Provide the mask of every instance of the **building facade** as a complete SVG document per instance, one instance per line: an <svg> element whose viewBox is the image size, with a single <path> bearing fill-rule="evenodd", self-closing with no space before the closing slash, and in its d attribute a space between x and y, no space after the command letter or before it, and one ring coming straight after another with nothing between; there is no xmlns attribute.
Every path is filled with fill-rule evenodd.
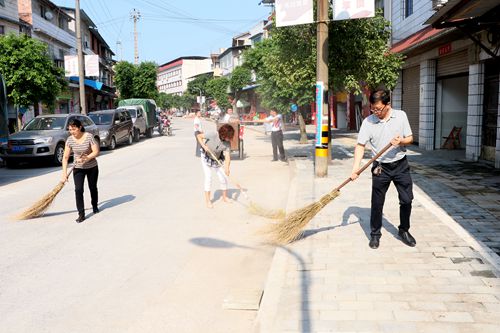
<svg viewBox="0 0 500 333"><path fill-rule="evenodd" d="M212 72L212 61L209 57L193 56L185 56L173 60L158 67L157 79L157 83L156 83L158 91L163 93L181 95L187 90L187 85L190 79L200 74Z"/></svg>
<svg viewBox="0 0 500 333"><path fill-rule="evenodd" d="M466 158L473 161L482 160L491 161L500 169L499 90L500 60L498 52L500 44L500 29L498 17L500 13L500 4L496 1L471 2L458 0L405 0L391 2L391 10L393 37L392 51L404 54L406 58L397 86L393 93L393 106L406 111L413 131L415 140L421 148L428 150L443 148L453 129L458 130L458 138L455 142L456 148L465 149Z"/></svg>
<svg viewBox="0 0 500 333"><path fill-rule="evenodd" d="M113 108L116 95L116 88L114 84L114 72L113 67L116 62L113 59L114 53L99 32L98 27L87 14L84 10L81 10L81 26L83 50L84 56L98 55L98 63L93 65L99 69L97 75L91 75L86 71L85 75L86 99L87 111L93 111ZM69 76L70 86L77 89L73 94L71 102L71 111L79 109L79 90L78 92L79 83L78 76ZM63 7L61 9L73 19L69 24L69 28L76 36L75 15L75 8Z"/></svg>
<svg viewBox="0 0 500 333"><path fill-rule="evenodd" d="M18 4L17 0L0 0L0 35L5 35L9 33L13 33L18 34L26 24L24 24L19 20L18 9Z"/></svg>

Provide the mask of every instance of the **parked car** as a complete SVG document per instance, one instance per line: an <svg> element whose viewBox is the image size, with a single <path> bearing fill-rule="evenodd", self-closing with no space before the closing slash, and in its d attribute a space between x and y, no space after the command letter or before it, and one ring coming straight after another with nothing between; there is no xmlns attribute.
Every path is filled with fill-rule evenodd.
<svg viewBox="0 0 500 333"><path fill-rule="evenodd" d="M11 135L6 145L0 146L0 155L8 167L18 166L19 162L41 159L39 158L51 159L54 164L61 166L64 152L65 143L69 135L68 129L68 122L75 118L80 120L86 131L94 135L95 139L99 141L99 130L93 121L88 116L77 114L55 114L51 115L41 115L36 117L30 121L18 132Z"/></svg>
<svg viewBox="0 0 500 333"><path fill-rule="evenodd" d="M133 140L137 143L140 139L140 135L143 134L145 135L148 129L146 119L143 108L138 105L127 106L119 107L118 110L127 110L130 114L132 118L133 126Z"/></svg>
<svg viewBox="0 0 500 333"><path fill-rule="evenodd" d="M125 143L129 145L133 143L133 124L131 115L128 110L120 109L112 109L108 110L95 111L88 114L89 116L99 128L100 146L111 150L115 149L118 144Z"/></svg>
<svg viewBox="0 0 500 333"><path fill-rule="evenodd" d="M175 112L175 116L178 117L183 117L184 115L185 114L181 111L179 110Z"/></svg>

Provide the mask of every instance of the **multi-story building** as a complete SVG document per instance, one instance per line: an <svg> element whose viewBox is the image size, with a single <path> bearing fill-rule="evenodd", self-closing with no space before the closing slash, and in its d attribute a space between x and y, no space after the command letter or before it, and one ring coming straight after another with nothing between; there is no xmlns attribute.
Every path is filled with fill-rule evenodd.
<svg viewBox="0 0 500 333"><path fill-rule="evenodd" d="M18 16L20 20L32 26L31 36L47 44L50 56L58 67L64 68L64 55L76 54L76 39L74 34L68 27L72 18L68 15L52 2L47 0L18 0ZM71 111L71 101L74 88L70 87L68 91L62 92L57 98L55 113L67 113ZM31 116L35 116L43 112L47 112L47 107L40 103L34 107L34 114L28 112L25 117L27 121Z"/></svg>
<svg viewBox="0 0 500 333"><path fill-rule="evenodd" d="M398 84L393 93L393 106L405 110L408 115L416 141L420 147L429 150L440 149L453 128L460 129L459 138L460 148L465 148L466 159L476 161L480 159L494 162L496 167L500 168L499 91L500 63L500 31L498 17L500 13L500 5L497 1L423 0L392 0L391 7L393 38L392 51L404 54L406 58Z"/></svg>
<svg viewBox="0 0 500 333"><path fill-rule="evenodd" d="M0 0L0 35L4 35L9 33L13 33L17 34L20 32L24 32L30 26L20 20L18 12L18 4L17 0Z"/></svg>
<svg viewBox="0 0 500 333"><path fill-rule="evenodd" d="M180 57L164 64L158 67L157 84L158 91L170 94L182 95L187 89L187 85L190 79L200 74L212 72L211 66L212 66L211 58L199 56L186 56L184 57Z"/></svg>
<svg viewBox="0 0 500 333"><path fill-rule="evenodd" d="M116 89L114 85L114 73L113 68L115 61L111 58L115 55L109 46L99 32L96 25L84 10L80 10L83 51L84 55L98 55L98 75L91 75L87 72L85 73L86 99L87 111L99 110L112 108L116 97ZM79 81L78 76L69 76L70 86L78 88ZM75 18L75 8L62 7L61 9L72 18ZM78 91L72 98L72 105L74 109L79 99ZM69 23L69 29L76 34L76 28L74 20Z"/></svg>

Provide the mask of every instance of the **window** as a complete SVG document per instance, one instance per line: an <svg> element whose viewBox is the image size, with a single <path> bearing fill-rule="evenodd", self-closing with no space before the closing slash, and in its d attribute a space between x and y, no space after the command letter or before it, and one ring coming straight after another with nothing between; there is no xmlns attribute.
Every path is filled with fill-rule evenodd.
<svg viewBox="0 0 500 333"><path fill-rule="evenodd" d="M61 15L59 15L58 20L58 24L59 28L64 29L65 29L65 18Z"/></svg>
<svg viewBox="0 0 500 333"><path fill-rule="evenodd" d="M404 8L405 12L405 18L410 16L413 12L413 0L405 0L405 4Z"/></svg>

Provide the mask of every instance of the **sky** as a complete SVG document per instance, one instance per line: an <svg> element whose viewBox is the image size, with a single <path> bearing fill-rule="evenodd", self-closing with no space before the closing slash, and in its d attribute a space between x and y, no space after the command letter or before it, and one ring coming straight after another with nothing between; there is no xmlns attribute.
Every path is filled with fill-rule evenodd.
<svg viewBox="0 0 500 333"><path fill-rule="evenodd" d="M269 16L270 8L259 4L260 0L80 0L80 6L97 26L99 31L115 54L114 60L125 60L133 63L134 57L133 21L130 16L133 9L139 10L141 16L137 24L138 36L139 62L146 61L153 61L160 65L182 56L208 56L212 52L231 46L232 37L248 30ZM56 5L75 8L75 0L52 0ZM121 42L121 47L117 46L117 41Z"/></svg>

